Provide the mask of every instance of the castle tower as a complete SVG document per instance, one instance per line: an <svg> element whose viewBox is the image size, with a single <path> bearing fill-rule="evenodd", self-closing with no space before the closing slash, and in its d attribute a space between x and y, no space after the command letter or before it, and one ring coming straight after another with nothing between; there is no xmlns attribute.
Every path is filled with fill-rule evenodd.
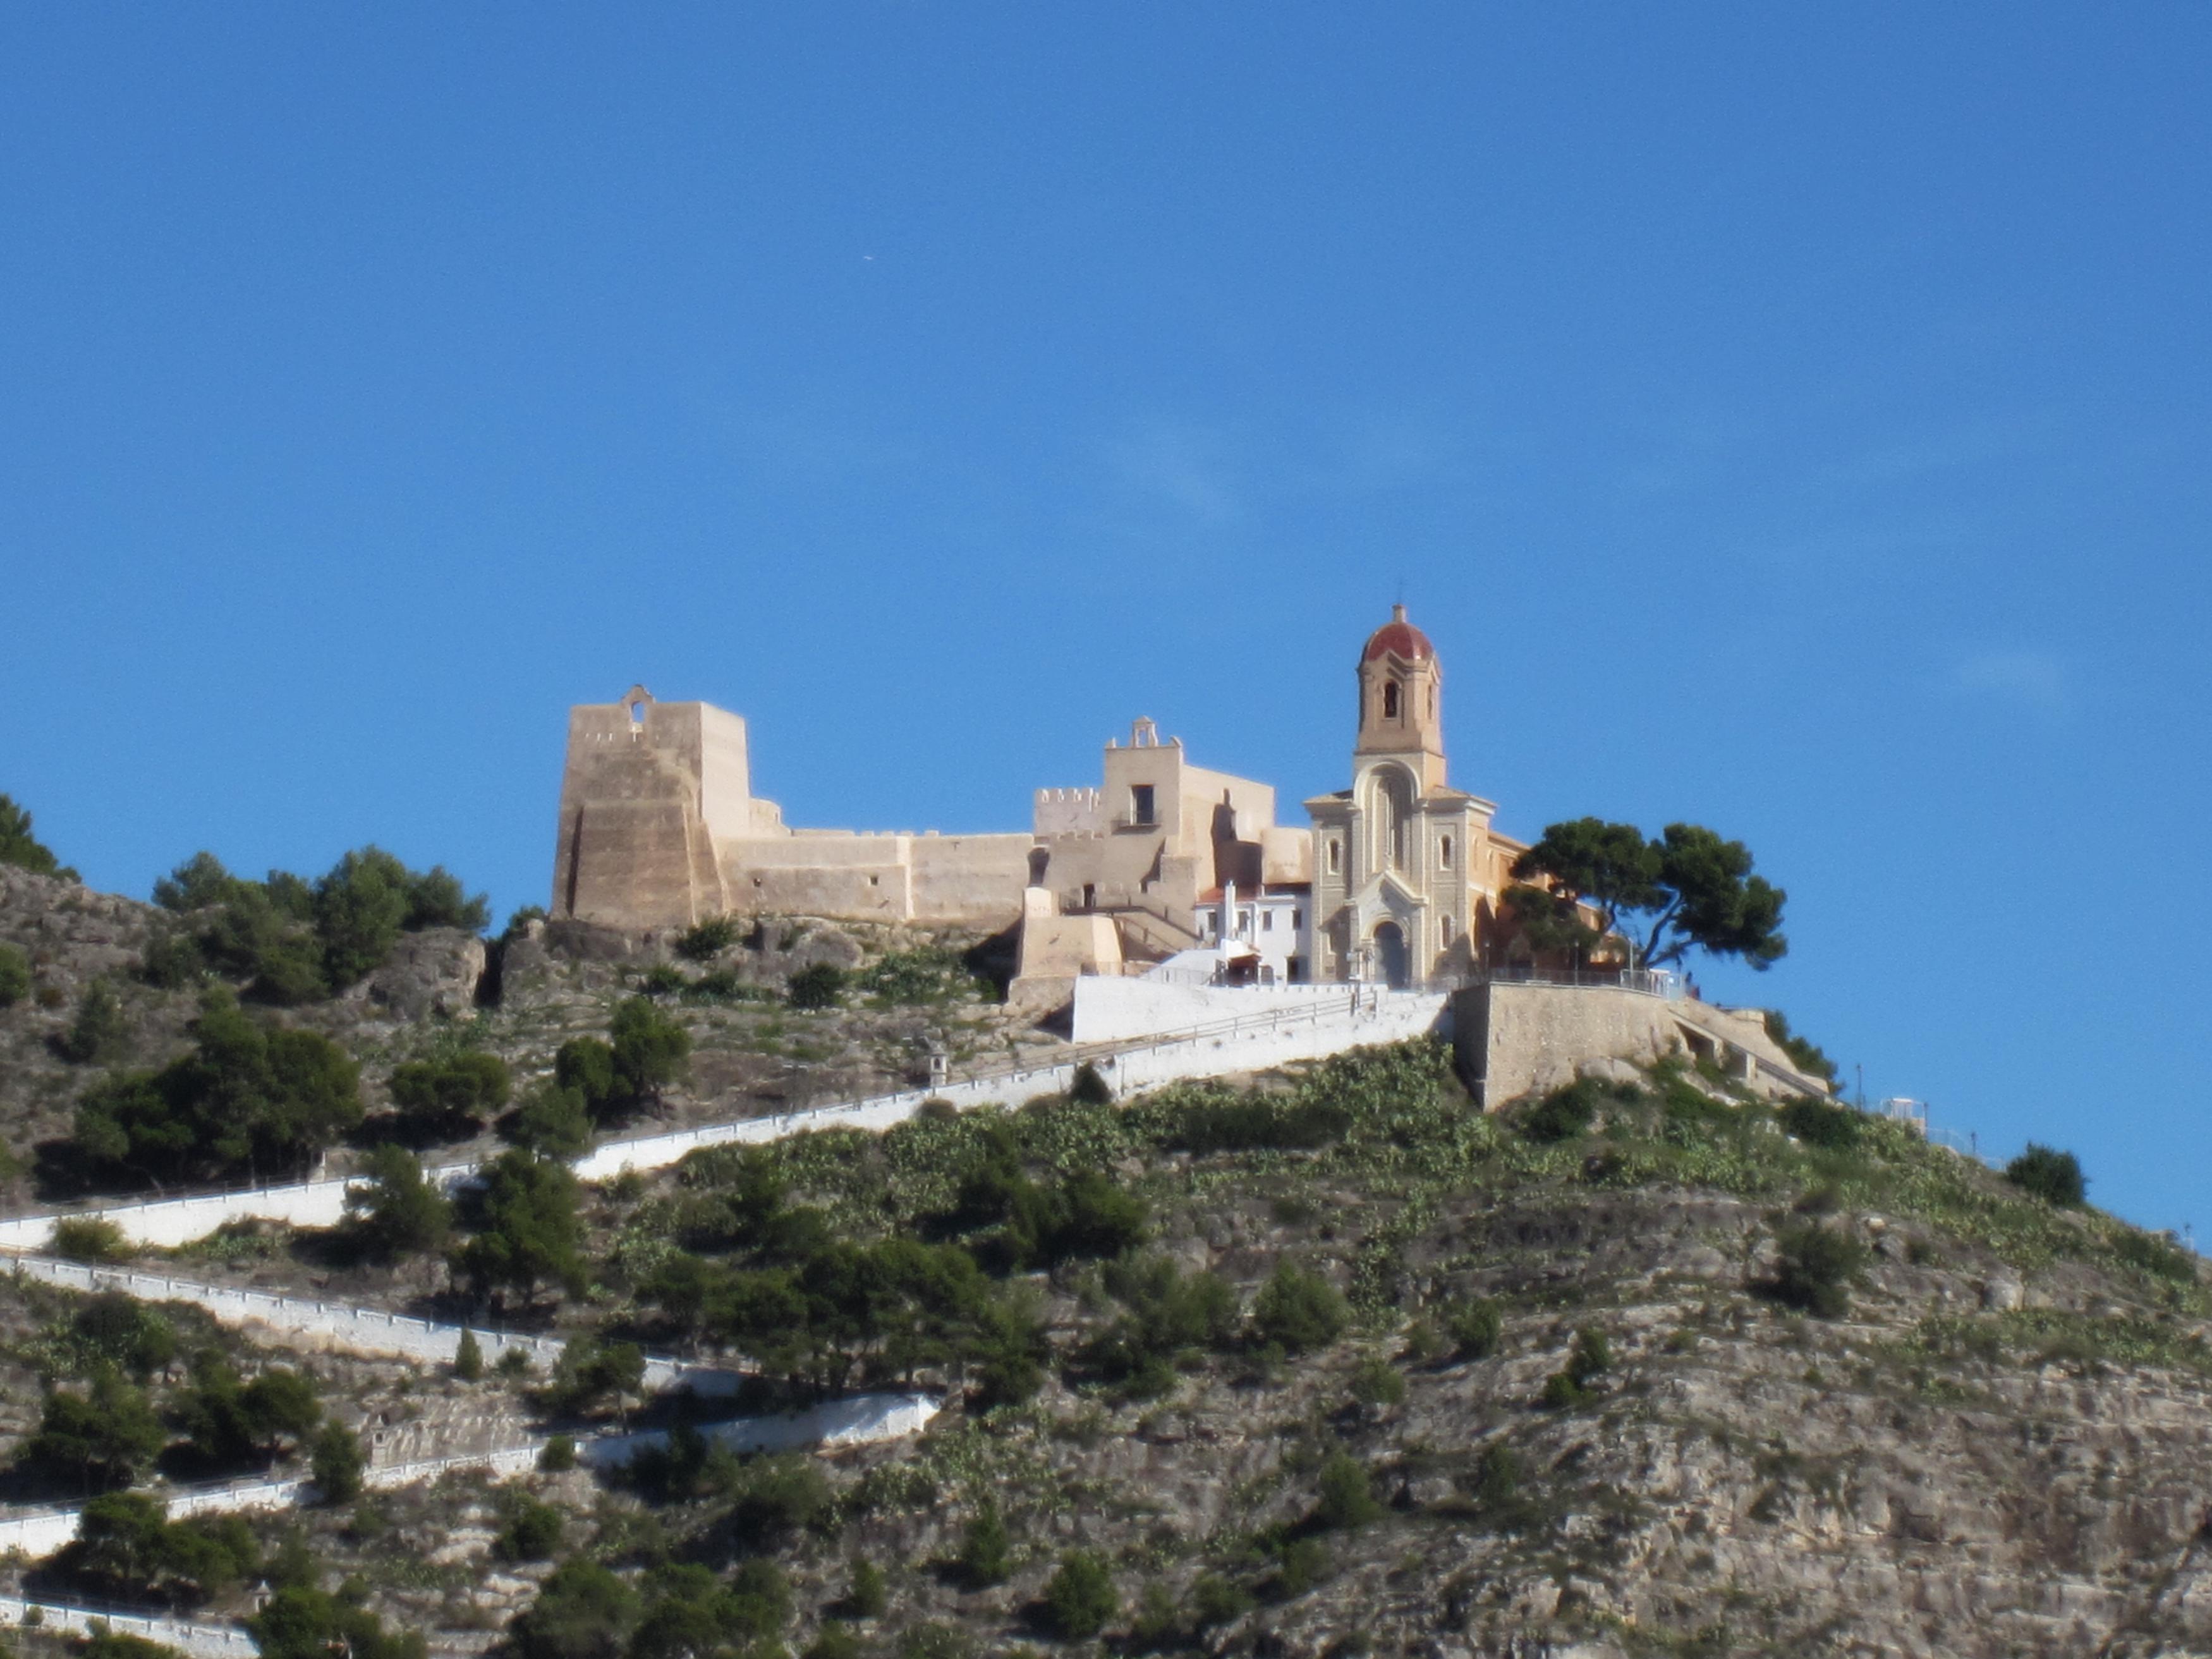
<svg viewBox="0 0 2212 1659"><path fill-rule="evenodd" d="M1359 703L1351 788L1306 802L1315 828L1315 861L1310 958L1316 980L1370 981L1403 987L1465 969L1495 895L1492 804L1448 787L1442 729L1440 660L1431 641L1397 605L1389 621L1368 636L1358 662Z"/></svg>

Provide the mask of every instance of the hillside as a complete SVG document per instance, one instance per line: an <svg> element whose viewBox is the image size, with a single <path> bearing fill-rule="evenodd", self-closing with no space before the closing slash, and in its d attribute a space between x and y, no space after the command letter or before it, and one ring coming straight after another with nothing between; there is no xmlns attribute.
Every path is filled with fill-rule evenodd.
<svg viewBox="0 0 2212 1659"><path fill-rule="evenodd" d="M520 1659L789 1653L1206 1652L1263 1655L2212 1654L2212 1587L2203 1560L2212 1434L2212 1294L2194 1257L2091 1210L2053 1206L1893 1123L1827 1107L1776 1112L1678 1068L1476 1114L1437 1046L1417 1042L1230 1084L1186 1085L1127 1103L1043 1098L1015 1113L927 1114L880 1137L842 1133L710 1152L580 1195L581 1277L510 1310L580 1339L566 1373L483 1377L302 1349L169 1310L175 1357L131 1373L173 1437L143 1489L179 1491L207 1414L189 1356L212 1348L244 1378L298 1367L316 1376L326 1418L430 1456L560 1427L576 1434L758 1410L828 1390L911 1382L947 1407L918 1439L810 1456L739 1459L685 1439L626 1474L453 1473L409 1488L247 1519L255 1571L133 1570L91 1578L77 1557L17 1569L42 1594L130 1595L222 1620L251 1611L256 1582L312 1587L372 1613L396 1659L415 1632L436 1652L510 1643ZM468 934L416 935L386 989L261 1015L329 1032L356 1056L372 1096L399 1060L475 1045L542 1077L559 1042L605 1026L656 962L525 930L502 951L495 1004L388 988L467 981ZM665 981L660 1001L698 1045L666 1115L740 1115L893 1076L929 1041L980 1048L1026 1039L964 988L915 1003L803 1012L754 996L690 1000ZM0 1011L8 1139L27 1160L98 1071L51 1054L89 975L120 975L132 1064L155 1066L185 1046L197 994L126 978L166 917L69 884L0 871L0 927L62 995ZM431 1253L366 1254L334 1237L253 1227L179 1252L172 1269L434 1312L470 1303ZM0 1308L15 1498L41 1496L18 1455L45 1376L80 1392L115 1360L85 1299L16 1282ZM864 967L933 944L790 922L672 972L773 988L814 945ZM719 1405L643 1401L588 1376L590 1355L623 1343L758 1367L744 1397ZM306 1431L270 1442L279 1468L305 1461Z"/></svg>

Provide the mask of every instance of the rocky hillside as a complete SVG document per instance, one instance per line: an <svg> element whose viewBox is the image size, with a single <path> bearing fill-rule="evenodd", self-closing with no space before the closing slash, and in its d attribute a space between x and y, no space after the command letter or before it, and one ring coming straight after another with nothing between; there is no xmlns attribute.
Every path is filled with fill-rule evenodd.
<svg viewBox="0 0 2212 1659"><path fill-rule="evenodd" d="M936 1425L912 1443L802 1458L733 1459L687 1437L620 1479L555 1468L502 1482L477 1473L250 1522L261 1579L312 1588L442 1652L507 1645L520 1659L664 1659L679 1654L940 1656L1018 1651L1449 1656L2212 1654L2212 1295L2196 1257L2091 1210L2051 1203L1891 1122L1814 1104L1777 1114L1690 1070L1598 1080L1486 1117L1471 1108L1440 1048L1416 1043L1230 1085L1186 1085L1134 1101L1042 1099L1019 1112L925 1115L881 1137L842 1133L714 1152L577 1196L579 1274L511 1310L574 1334L576 1362L558 1375L465 1376L244 1343L178 1310L174 1357L131 1376L174 1442L140 1479L159 1494L210 1431L190 1352L224 1347L240 1376L294 1366L314 1374L329 1418L428 1456L505 1435L751 1409L836 1389L911 1383L945 1399ZM472 938L422 935L377 989L260 1016L326 1030L361 1059L372 1091L404 1058L477 1045L529 1077L641 988L688 1025L698 1047L670 1115L820 1096L902 1073L922 1046L1024 1042L983 1000L850 994L842 1010L793 1010L778 988L811 960L942 964L941 948L793 921L676 963L660 943L514 934L459 997ZM171 921L143 907L0 871L0 934L34 957L38 993L0 1013L10 1141L27 1154L92 1073L52 1052L92 975L112 978L131 1018L127 1063L154 1064L184 1042L195 993L144 986L132 965ZM186 1249L191 1273L313 1283L385 1306L466 1306L473 1294L439 1252L263 1229ZM3 1319L14 1496L33 1496L34 1380L88 1390L103 1363L81 1300L18 1286ZM639 1401L589 1363L628 1342L757 1367L746 1398L715 1407ZM100 1588L222 1618L250 1612L256 1576L145 1572ZM52 1594L89 1583L75 1557L19 1568Z"/></svg>

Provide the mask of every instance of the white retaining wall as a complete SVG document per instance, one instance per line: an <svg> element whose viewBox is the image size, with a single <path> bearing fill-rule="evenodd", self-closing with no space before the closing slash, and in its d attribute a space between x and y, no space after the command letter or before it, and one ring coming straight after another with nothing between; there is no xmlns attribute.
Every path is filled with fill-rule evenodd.
<svg viewBox="0 0 2212 1659"><path fill-rule="evenodd" d="M803 1411L701 1425L700 1432L711 1441L746 1454L856 1445L908 1437L922 1432L941 1409L934 1399L915 1394L879 1394L829 1401ZM283 1509L314 1500L313 1482L303 1475L188 1487L167 1495L171 1519L202 1514ZM380 1490L409 1486L456 1468L485 1469L506 1476L534 1469L548 1440L541 1437L498 1450L386 1466L364 1471L364 1485ZM0 1517L0 1553L16 1549L33 1559L45 1558L76 1536L78 1508L53 1506ZM643 1431L582 1437L577 1443L578 1461L586 1468L617 1468L643 1449L667 1443L665 1431Z"/></svg>
<svg viewBox="0 0 2212 1659"><path fill-rule="evenodd" d="M42 1631L76 1636L88 1635L95 1621L118 1634L134 1636L165 1644L204 1659L252 1659L258 1647L242 1626L190 1621L149 1613L0 1595L0 1620L21 1626L30 1608L38 1608Z"/></svg>
<svg viewBox="0 0 2212 1659"><path fill-rule="evenodd" d="M1074 981L1071 1033L1077 1044L1155 1038L1255 1015L1331 1006L1344 1007L1359 997L1374 998L1376 988L1331 984L1231 987L1191 982L1173 977L1085 975ZM1200 953L1218 962L1218 953L1210 951Z"/></svg>
<svg viewBox="0 0 2212 1659"><path fill-rule="evenodd" d="M50 1257L20 1255L10 1264L15 1272L30 1278L88 1291L119 1291L143 1301L182 1301L204 1308L222 1321L307 1334L349 1352L449 1364L455 1358L463 1329L472 1329L488 1364L509 1350L525 1352L537 1370L550 1370L564 1346L563 1340L429 1321L377 1309L209 1284L125 1268L92 1266ZM661 1356L648 1356L644 1384L651 1391L675 1389L716 1398L736 1393L745 1373L738 1368L694 1364Z"/></svg>
<svg viewBox="0 0 2212 1659"><path fill-rule="evenodd" d="M805 1111L672 1132L602 1145L571 1165L587 1182L665 1167L702 1147L726 1144L763 1144L809 1130L842 1128L882 1131L913 1115L924 1100L937 1096L962 1107L1020 1103L1036 1096L1065 1091L1086 1060L1123 1094L1170 1082L1318 1059L1358 1046L1396 1042L1433 1032L1448 1035L1448 999L1443 993L1393 992L1373 987L1187 988L1101 976L1078 981L1078 998L1115 995L1086 987L1126 987L1175 999L1188 1017L1194 994L1222 999L1230 1013L1148 1040L1074 1054L1058 1063ZM306 1227L331 1226L343 1218L347 1180L339 1179L174 1199L90 1206L71 1213L111 1219L132 1243L173 1247L198 1238L234 1219L262 1218ZM0 1219L0 1251L34 1251L49 1246L55 1214ZM451 1164L428 1172L448 1189L474 1176L476 1164Z"/></svg>

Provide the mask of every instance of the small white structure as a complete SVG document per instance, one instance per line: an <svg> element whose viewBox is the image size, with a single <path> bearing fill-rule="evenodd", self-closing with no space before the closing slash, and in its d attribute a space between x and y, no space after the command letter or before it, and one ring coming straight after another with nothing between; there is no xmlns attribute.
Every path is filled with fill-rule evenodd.
<svg viewBox="0 0 2212 1659"><path fill-rule="evenodd" d="M1241 891L1233 882L1202 893L1194 911L1201 941L1218 956L1220 968L1214 982L1281 985L1309 981L1310 957L1305 940L1310 883L1268 883L1254 890Z"/></svg>

